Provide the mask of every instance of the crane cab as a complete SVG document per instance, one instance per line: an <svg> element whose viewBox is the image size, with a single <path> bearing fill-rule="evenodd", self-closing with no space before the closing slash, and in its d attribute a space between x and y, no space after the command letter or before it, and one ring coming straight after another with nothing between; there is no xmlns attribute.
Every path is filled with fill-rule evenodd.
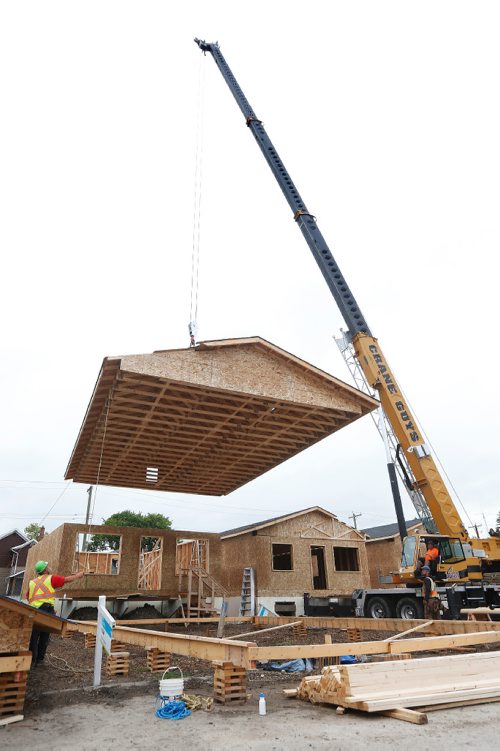
<svg viewBox="0 0 500 751"><path fill-rule="evenodd" d="M474 557L470 545L463 543L460 539L437 534L417 534L404 538L401 563L399 574L395 578L399 583L412 584L418 584L422 581L421 566L423 565L427 549L427 543L432 542L439 552L437 558L431 567L431 576L438 582L449 582L456 583L474 580L481 581L481 568L478 559Z"/></svg>

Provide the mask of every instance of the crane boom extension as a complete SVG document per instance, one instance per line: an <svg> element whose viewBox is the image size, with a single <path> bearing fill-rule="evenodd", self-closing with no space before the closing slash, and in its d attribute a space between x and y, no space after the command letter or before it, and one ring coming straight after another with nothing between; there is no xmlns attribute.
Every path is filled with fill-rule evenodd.
<svg viewBox="0 0 500 751"><path fill-rule="evenodd" d="M441 534L469 541L470 537L464 526L453 501L415 421L377 340L373 336L359 307L330 250L319 229L315 218L308 210L262 124L255 114L223 56L217 43L209 43L195 38L200 50L210 53L235 99L253 135L280 187L292 211L295 219L325 279L347 325L357 360L369 384L377 391L383 408L407 459L414 476L415 486L423 495L438 529Z"/></svg>

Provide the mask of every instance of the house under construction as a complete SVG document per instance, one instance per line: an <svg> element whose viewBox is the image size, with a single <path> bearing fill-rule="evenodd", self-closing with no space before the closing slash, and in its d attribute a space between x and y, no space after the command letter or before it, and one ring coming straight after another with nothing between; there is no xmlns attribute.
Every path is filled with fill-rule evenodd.
<svg viewBox="0 0 500 751"><path fill-rule="evenodd" d="M114 604L118 615L145 602L154 602L166 616L180 609L187 616L213 614L219 610L223 599L228 603L228 614L254 615L262 607L276 614L299 615L304 614L304 595L349 599L354 589L370 585L364 535L341 521L330 512L317 506L216 534L174 530L97 526L64 524L45 537L28 553L27 572L31 572L37 559L49 560L53 570L67 574L83 569L93 574L68 585L61 592L66 616L78 605L94 601L104 593ZM29 577L28 573L24 585L26 589Z"/></svg>

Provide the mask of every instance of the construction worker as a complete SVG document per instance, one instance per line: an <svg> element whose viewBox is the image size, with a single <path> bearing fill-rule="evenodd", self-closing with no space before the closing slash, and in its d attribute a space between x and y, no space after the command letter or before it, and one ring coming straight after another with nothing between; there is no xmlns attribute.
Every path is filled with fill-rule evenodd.
<svg viewBox="0 0 500 751"><path fill-rule="evenodd" d="M429 565L426 564L422 566L423 581L422 588L422 596L424 604L424 616L426 620L437 620L441 619L441 601L435 583L430 575L431 570Z"/></svg>
<svg viewBox="0 0 500 751"><path fill-rule="evenodd" d="M40 560L34 566L35 576L29 583L28 590L26 594L29 605L42 611L55 614L55 590L61 588L67 583L82 578L86 574L82 571L66 577L52 574L47 561ZM33 627L29 648L32 654L32 666L39 664L44 660L51 633L40 631Z"/></svg>
<svg viewBox="0 0 500 751"><path fill-rule="evenodd" d="M426 541L427 552L426 550L424 565L428 565L433 575L435 575L437 571L437 567L439 560L439 550L434 540Z"/></svg>
<svg viewBox="0 0 500 751"><path fill-rule="evenodd" d="M426 540L426 552L424 557L419 558L416 570L416 573L418 573L422 570L424 565L428 565L432 573L435 576L437 572L437 567L439 560L439 551L434 540Z"/></svg>

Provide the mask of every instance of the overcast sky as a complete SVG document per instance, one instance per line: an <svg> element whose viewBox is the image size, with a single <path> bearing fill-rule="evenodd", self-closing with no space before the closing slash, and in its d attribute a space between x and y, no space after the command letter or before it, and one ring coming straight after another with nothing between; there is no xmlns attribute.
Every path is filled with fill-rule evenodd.
<svg viewBox="0 0 500 751"><path fill-rule="evenodd" d="M199 51L192 37L216 40L326 239L465 509L458 505L466 525L492 526L500 509L498 304L500 172L500 9L497 2L424 1L280 2L74 2L0 4L0 200L2 360L1 376L0 533L42 520L49 531L66 521L84 521L87 486L64 482L64 473L104 357L188 346L199 79L204 79L203 169L198 312L199 340L258 335L350 383L350 374L332 338L345 325L286 203L213 60ZM94 522L122 509L168 514L177 529L218 531L313 505L324 506L345 521L356 511L360 528L395 521L382 442L369 415L223 499L99 487L95 497ZM407 518L416 516L410 502L404 497Z"/></svg>

